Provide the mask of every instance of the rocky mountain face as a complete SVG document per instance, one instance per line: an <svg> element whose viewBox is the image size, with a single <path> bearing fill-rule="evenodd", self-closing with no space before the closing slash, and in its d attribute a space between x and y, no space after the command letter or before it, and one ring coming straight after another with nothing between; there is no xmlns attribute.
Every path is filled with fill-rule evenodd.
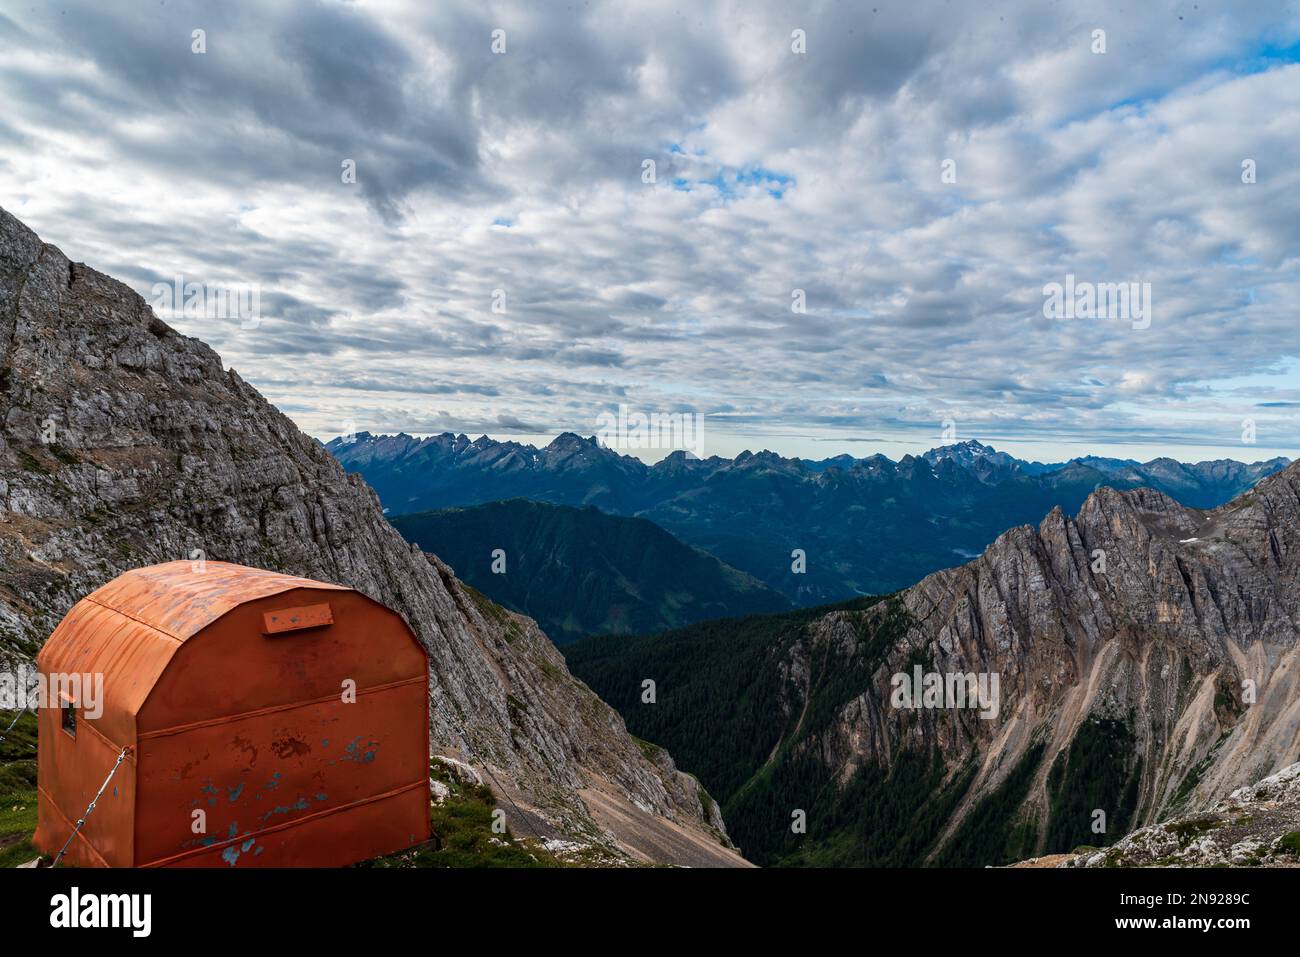
<svg viewBox="0 0 1300 957"><path fill-rule="evenodd" d="M1114 841L1131 829L1199 809L1300 759L1300 473L1300 463L1262 480L1253 490L1214 510L1189 509L1157 491L1097 489L1072 519L1056 508L1039 525L1011 528L973 562L932 574L914 586L864 609L848 607L773 628L755 642L732 636L717 645L769 684L780 715L710 768L694 768L722 802L734 839L759 862L993 864ZM674 696L693 693L689 674L659 682L666 708L651 715L628 705L620 683L630 671L656 678L665 647L651 639L622 643L603 657L581 647L569 658L576 671L624 712L635 733L692 756L692 728L669 720ZM896 697L895 675L997 677L996 707L908 707ZM704 655L690 666L703 675L723 665L682 634L666 636L675 656ZM807 814L807 835L791 833L790 815L798 808ZM745 774L711 780L721 769L748 761ZM723 742L735 732L721 715L712 733Z"/></svg>
<svg viewBox="0 0 1300 957"><path fill-rule="evenodd" d="M610 515L592 507L578 508L516 499L392 517L391 523L409 541L444 558L462 580L508 608L533 617L557 644L590 634L630 634L661 630L711 618L770 612L790 608L790 602L755 579L682 542L647 520Z"/></svg>
<svg viewBox="0 0 1300 957"><path fill-rule="evenodd" d="M436 749L490 771L531 819L512 823L518 834L533 828L612 847L643 860L735 864L715 804L662 751L648 752L626 733L622 719L568 672L562 659L536 625L468 592L445 565L405 542L385 520L374 492L258 394L203 343L172 331L131 289L66 257L0 209L0 611L0 652L10 659L31 657L64 613L85 594L130 567L182 558L230 561L352 586L401 612L431 653L431 729Z"/></svg>
<svg viewBox="0 0 1300 957"><path fill-rule="evenodd" d="M1279 459L1247 465L1226 460L1185 465L1161 458L1145 465L1125 460L1089 459L1047 465L1020 460L972 440L893 461L882 455L859 459L845 455L823 460L790 459L768 451L696 460L678 450L652 466L570 433L542 447L448 434L423 438L362 434L326 445L348 470L363 474L392 514L520 497L563 505L592 505L614 514L647 518L690 545L701 548L805 606L906 587L930 573L977 554L1010 526L1036 521L1056 505L1072 514L1098 486L1155 488L1197 508L1220 505L1287 463ZM793 570L792 551L804 552L803 570Z"/></svg>
<svg viewBox="0 0 1300 957"><path fill-rule="evenodd" d="M933 466L945 461L951 461L974 473L980 480L988 484L995 484L1017 475L1038 475L1064 468L1064 464L1045 465L1041 463L1024 461L974 440L968 440L932 449L920 457Z"/></svg>

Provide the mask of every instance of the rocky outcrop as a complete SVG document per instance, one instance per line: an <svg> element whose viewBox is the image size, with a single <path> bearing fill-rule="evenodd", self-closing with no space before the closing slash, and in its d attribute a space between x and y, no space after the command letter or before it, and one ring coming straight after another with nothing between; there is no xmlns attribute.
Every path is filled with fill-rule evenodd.
<svg viewBox="0 0 1300 957"><path fill-rule="evenodd" d="M1253 785L1237 789L1204 812L1181 816L1157 825L1140 828L1107 849L1084 847L1043 862L1025 862L1040 866L1077 867L1300 867L1300 764L1293 764Z"/></svg>
<svg viewBox="0 0 1300 957"><path fill-rule="evenodd" d="M705 835L718 863L739 862L723 845L720 820L702 804L697 783L666 760L648 761L616 713L567 672L563 659L531 620L511 614L465 590L446 566L407 545L385 521L375 494L230 369L203 342L175 333L128 287L68 258L0 209L0 653L30 658L63 614L86 593L130 567L182 558L237 562L351 586L402 612L431 654L431 720L435 749L486 770L532 816L535 827L618 845L620 836L597 823L581 793L596 790L602 801L637 814L642 831L662 827Z"/></svg>

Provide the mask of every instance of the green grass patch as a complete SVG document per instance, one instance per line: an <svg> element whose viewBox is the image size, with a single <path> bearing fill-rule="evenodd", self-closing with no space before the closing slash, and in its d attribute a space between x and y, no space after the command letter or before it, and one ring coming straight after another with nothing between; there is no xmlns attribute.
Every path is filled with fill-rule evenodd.
<svg viewBox="0 0 1300 957"><path fill-rule="evenodd" d="M1279 849L1287 851L1293 854L1300 855L1300 831L1292 831L1279 838Z"/></svg>
<svg viewBox="0 0 1300 957"><path fill-rule="evenodd" d="M638 746L646 760L653 764L657 764L660 757L666 749L635 736L631 736Z"/></svg>
<svg viewBox="0 0 1300 957"><path fill-rule="evenodd" d="M1196 836L1225 826L1225 822L1213 817L1197 817L1181 821L1166 823L1164 827L1166 831L1178 838L1180 845L1187 846Z"/></svg>
<svg viewBox="0 0 1300 957"><path fill-rule="evenodd" d="M434 839L430 844L414 850L404 851L368 862L360 866L383 868L529 868L562 866L549 852L534 841L520 841L507 826L503 834L493 831L494 813L498 805L489 786L461 786L451 781L445 781L452 789L452 795L431 810L431 821Z"/></svg>
<svg viewBox="0 0 1300 957"><path fill-rule="evenodd" d="M39 855L30 842L37 824L37 772L36 753L33 749L37 739L37 717L29 712L23 716L13 730L0 743L0 867L11 868L27 862ZM12 719L12 712L0 712L0 734Z"/></svg>

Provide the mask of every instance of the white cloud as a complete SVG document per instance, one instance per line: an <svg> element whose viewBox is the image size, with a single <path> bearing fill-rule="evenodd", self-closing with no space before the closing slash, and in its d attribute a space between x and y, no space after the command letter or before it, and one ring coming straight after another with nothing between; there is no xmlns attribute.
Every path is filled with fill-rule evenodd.
<svg viewBox="0 0 1300 957"><path fill-rule="evenodd" d="M75 3L42 10L0 1L0 203L70 254L147 291L178 272L214 283L260 282L268 308L259 328L178 319L311 431L469 426L588 430L614 404L732 413L721 426L780 437L820 434L934 437L942 417L957 418L963 436L995 434L1038 443L1045 459L1068 443L1231 446L1244 414L1257 418L1261 447L1300 446L1293 407L1260 402L1300 400L1300 386L1266 375L1300 354L1293 310L1300 284L1300 65L1289 62L1299 29L1295 8L1103 4L1087 15L1037 4L816 4L795 14L779 4L608 5L544 13L533 4L280 2L230 9L183 3L136 10ZM1121 322L1042 319L1042 287L1069 274L1093 282L1150 281L1155 305L1150 329ZM208 54L190 53L190 29L208 29ZM1093 27L1107 29L1107 54L1088 51ZM492 28L507 29L507 54L490 53ZM789 51L793 28L807 30L808 53ZM358 185L340 182L340 162L356 160ZM1240 183L1241 161L1256 160L1258 183ZM791 290L805 290L807 314L791 313ZM657 183L641 182L645 158L656 160ZM940 181L943 160L955 160L956 183ZM508 311L491 310L500 288Z"/></svg>

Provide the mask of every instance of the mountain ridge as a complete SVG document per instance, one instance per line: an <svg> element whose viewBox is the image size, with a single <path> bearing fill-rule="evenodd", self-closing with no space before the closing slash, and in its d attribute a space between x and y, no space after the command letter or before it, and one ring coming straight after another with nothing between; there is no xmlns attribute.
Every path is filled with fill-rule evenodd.
<svg viewBox="0 0 1300 957"><path fill-rule="evenodd" d="M447 433L422 439L359 433L352 442L332 441L325 446L350 470L363 474L391 514L519 498L577 507L593 505L611 514L647 518L676 537L749 574L803 606L905 588L956 559L978 553L1009 526L1036 521L1057 504L1073 514L1095 488L1153 486L1192 506L1212 508L1283 466L1279 459L1249 465L1222 459L1185 467L1154 459L1149 474L1123 464L1069 462L1058 467L1020 461L972 440L893 461L880 454L846 463L844 455L818 461L784 458L771 451L743 452L733 458L692 459L679 450L652 465L603 447L594 439L565 433L543 448Z"/></svg>
<svg viewBox="0 0 1300 957"><path fill-rule="evenodd" d="M948 459L965 465L983 459L1017 468L1028 474L1046 474L1076 464L1108 473L1166 463L1200 472L1218 466L1261 471L1283 467L1293 461L1283 456L1251 461L1223 458L1186 462L1163 455L1145 462L1089 454L1051 463L1020 459L973 438L935 447L918 454L908 453L896 460L877 452L860 458L844 452L824 459L784 456L770 449L742 450L730 459L715 454L702 459L678 448L652 464L602 444L595 435L584 437L576 432L562 432L542 447L512 440L495 440L484 434L471 440L467 433L443 432L419 436L404 432L378 434L363 430L320 443L347 462L366 460L349 449L376 448L385 453L382 458L415 453L434 445L454 450L502 448L511 450L531 460L552 452L591 448L641 466L648 471L727 464L764 463L797 463L817 472L833 467L845 469L860 466L873 467L883 462L896 467L920 459L933 465Z"/></svg>

